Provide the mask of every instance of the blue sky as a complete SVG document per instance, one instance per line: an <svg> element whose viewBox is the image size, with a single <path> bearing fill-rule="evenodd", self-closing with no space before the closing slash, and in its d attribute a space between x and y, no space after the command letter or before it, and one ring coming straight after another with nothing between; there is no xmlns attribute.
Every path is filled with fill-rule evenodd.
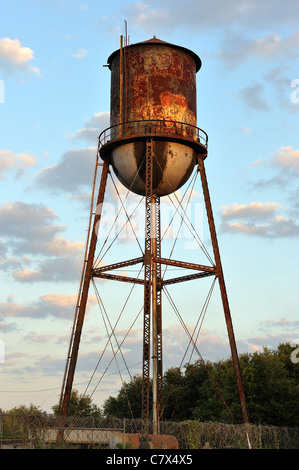
<svg viewBox="0 0 299 470"><path fill-rule="evenodd" d="M179 2L175 0L137 2L133 1L98 2L91 0L14 0L1 4L0 71L0 167L1 189L0 212L0 263L1 267L0 338L5 347L5 357L1 364L0 408L8 409L21 404L34 404L47 411L58 402L79 281L88 220L89 205L98 135L109 123L110 93L110 71L104 66L109 55L119 47L119 40L127 20L130 44L156 37L189 48L202 58L202 69L197 73L198 125L209 134L209 151L206 167L233 321L239 352L251 352L266 346L275 348L279 343L298 339L299 149L298 137L299 87L299 56L298 3L294 1L263 0L231 1L209 0ZM105 343L105 333L92 292L74 387L83 392ZM228 356L227 336L216 286L213 300L204 320L202 334L198 347L204 358L215 360ZM134 324L124 350L132 375L141 371L141 322L132 324L143 297L140 289L128 314L118 326L119 339ZM186 342L186 337L166 301L163 322L165 326L165 367L179 366ZM185 319L191 329L198 317L197 288L190 283L174 292L179 308L187 308ZM92 397L100 407L104 398L117 391L119 386L117 363L113 362L104 380ZM103 283L98 287L116 313L125 297L120 286ZM116 249L113 259L123 259L134 253L134 243L128 243ZM203 204L199 180L196 187L198 208ZM210 252L208 232L204 224L203 237ZM108 190L108 202L113 202L112 188ZM196 257L197 253L191 249L187 256ZM107 366L103 362L97 375Z"/></svg>

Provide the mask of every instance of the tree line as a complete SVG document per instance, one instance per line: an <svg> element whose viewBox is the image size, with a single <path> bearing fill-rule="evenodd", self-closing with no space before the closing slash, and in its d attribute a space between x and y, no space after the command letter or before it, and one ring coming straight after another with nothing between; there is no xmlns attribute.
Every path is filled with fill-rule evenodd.
<svg viewBox="0 0 299 470"><path fill-rule="evenodd" d="M214 421L228 423L242 423L242 412L231 358L214 362L203 362L199 360L193 364L186 364L184 368L170 368L164 373L163 384L163 420L183 421L187 420ZM239 357L244 389L250 422L254 424L281 426L299 426L299 363L291 360L291 355L295 348L288 343L282 343L274 350L264 347L262 351L242 354ZM102 413L120 418L141 418L141 400L142 380L141 376L135 376L128 382L123 384L116 397L111 396L105 401Z"/></svg>
<svg viewBox="0 0 299 470"><path fill-rule="evenodd" d="M186 364L183 368L175 367L170 368L163 374L163 419L173 421L197 420L203 422L242 423L242 413L234 371L231 358L214 362L209 361L205 362L199 360L192 364ZM287 343L282 343L274 350L264 347L262 351L241 354L239 358L250 423L260 425L281 426L294 427L299 426L299 359L294 361L294 347ZM136 375L129 382L124 382L117 395L108 397L101 408L94 404L89 396L79 395L77 390L72 391L68 412L68 416L89 417L94 421L106 417L137 419L141 418L142 408L142 376ZM39 409L31 405L30 410L23 406L12 409L8 413L42 413ZM54 415L58 415L58 404L52 407ZM150 395L152 391L150 386Z"/></svg>

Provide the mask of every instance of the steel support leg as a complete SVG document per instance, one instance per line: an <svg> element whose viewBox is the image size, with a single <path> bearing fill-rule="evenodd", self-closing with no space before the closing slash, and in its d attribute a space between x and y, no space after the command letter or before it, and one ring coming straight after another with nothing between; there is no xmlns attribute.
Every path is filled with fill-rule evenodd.
<svg viewBox="0 0 299 470"><path fill-rule="evenodd" d="M204 197L212 243L216 266L216 274L218 278L226 323L230 345L233 365L235 373L244 422L245 423L249 422L247 407L243 388L241 371L240 366L236 344L233 328L230 310L223 272L215 226L212 208L204 165L204 162L199 154L199 162L198 167L200 172Z"/></svg>
<svg viewBox="0 0 299 470"><path fill-rule="evenodd" d="M78 312L74 329L71 339L70 350L70 354L67 361L66 372L66 381L62 392L61 401L60 413L64 418L67 414L76 366L83 324L85 316L87 302L91 276L91 270L93 265L97 240L97 230L101 217L101 211L97 211L94 218L93 227L89 247L87 259L85 261L86 265L85 269L84 280L79 301ZM103 164L102 172L99 191L97 202L97 208L101 208L102 203L103 204L106 187L109 163L105 160Z"/></svg>

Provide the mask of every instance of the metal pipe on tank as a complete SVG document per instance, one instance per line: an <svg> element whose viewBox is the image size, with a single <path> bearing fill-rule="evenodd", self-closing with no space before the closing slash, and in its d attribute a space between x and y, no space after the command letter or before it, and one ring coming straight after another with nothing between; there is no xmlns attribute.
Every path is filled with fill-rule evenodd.
<svg viewBox="0 0 299 470"><path fill-rule="evenodd" d="M122 123L123 121L123 63L124 65L123 58L123 37L121 34L120 39L120 64L119 68L120 76L120 86L119 84L120 89L119 91L120 95L119 100L119 123Z"/></svg>

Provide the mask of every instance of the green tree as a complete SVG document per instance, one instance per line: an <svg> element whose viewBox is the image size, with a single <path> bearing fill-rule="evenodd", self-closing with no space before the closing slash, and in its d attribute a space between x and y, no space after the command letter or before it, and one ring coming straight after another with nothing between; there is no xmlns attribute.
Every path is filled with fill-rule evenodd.
<svg viewBox="0 0 299 470"><path fill-rule="evenodd" d="M208 364L208 373L206 369L205 379L200 387L197 400L194 403L195 405L193 409L192 416L194 418L203 421L218 421L230 423L240 420L241 412L236 381L233 367L231 359L230 359Z"/></svg>
<svg viewBox="0 0 299 470"><path fill-rule="evenodd" d="M250 418L252 422L280 426L299 426L299 410L298 397L299 377L296 365L291 362L289 345L285 344L279 346L277 350L273 351L266 347L262 351L251 354L244 375L244 385L246 393Z"/></svg>
<svg viewBox="0 0 299 470"><path fill-rule="evenodd" d="M292 382L295 386L299 384L299 363L294 363L291 359L291 355L296 348L289 343L282 343L278 345L277 351L274 351L274 354L276 354L284 364L284 368L287 370L289 378L293 381Z"/></svg>
<svg viewBox="0 0 299 470"><path fill-rule="evenodd" d="M92 399L88 396L80 395L77 390L72 390L69 403L67 416L89 417L96 418L100 418L102 414L100 409L96 405L92 403ZM58 404L51 407L55 415L59 415L59 406Z"/></svg>
<svg viewBox="0 0 299 470"><path fill-rule="evenodd" d="M42 412L39 408L32 404L28 407L24 405L21 405L13 408L6 412L5 411L6 414L15 415L38 415L42 414Z"/></svg>
<svg viewBox="0 0 299 470"><path fill-rule="evenodd" d="M182 419L189 420L194 418L194 411L197 406L201 407L202 403L206 403L210 396L211 390L210 377L209 375L212 365L209 361L205 365L202 361L198 361L193 364L186 364L184 373L185 383L185 387L183 400L185 413Z"/></svg>
<svg viewBox="0 0 299 470"><path fill-rule="evenodd" d="M185 379L180 368L178 367L176 368L171 368L166 371L163 378L163 418L167 420L179 420L184 419L184 415L185 413L183 403L181 397L185 392Z"/></svg>
<svg viewBox="0 0 299 470"><path fill-rule="evenodd" d="M1 420L1 425L2 439L28 439L29 434L33 437L34 432L36 432L36 424L39 420L43 413L39 408L31 404L29 407L22 405L13 408L5 413L4 417Z"/></svg>
<svg viewBox="0 0 299 470"><path fill-rule="evenodd" d="M142 414L142 403L141 399L142 395L142 377L138 375L131 378L130 382L124 382L117 396L115 397L109 397L104 403L103 409L105 416L113 416L119 418L141 418ZM151 386L150 388L150 397L151 395Z"/></svg>
<svg viewBox="0 0 299 470"><path fill-rule="evenodd" d="M231 422L243 423L242 413L234 369L231 358L213 363L198 361L193 364L187 364L183 369L177 368L171 368L164 373L163 384L164 419L181 421L196 419L204 422L208 421ZM280 426L299 426L299 364L291 362L291 354L294 349L289 343L281 344L274 350L264 347L262 351L240 355L240 364L250 423ZM142 377L136 376L128 383L124 384L116 397L109 397L104 404L104 413L121 418L141 417Z"/></svg>

